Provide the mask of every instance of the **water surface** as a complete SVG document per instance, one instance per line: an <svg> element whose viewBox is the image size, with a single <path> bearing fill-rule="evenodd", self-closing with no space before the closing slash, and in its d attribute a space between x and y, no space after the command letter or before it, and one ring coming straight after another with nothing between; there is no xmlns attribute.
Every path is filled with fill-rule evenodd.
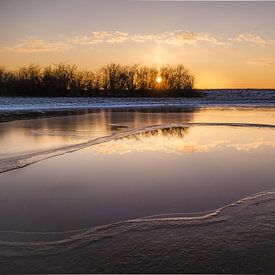
<svg viewBox="0 0 275 275"><path fill-rule="evenodd" d="M134 129L152 125L167 125L176 123L244 123L275 124L275 113L274 108L238 109L234 108L224 109L220 108L208 109L192 109L176 108L169 109L125 109L125 111L112 109L88 111L82 111L80 115L70 115L70 112L65 116L35 119L23 120L14 121L0 124L0 159L42 150L56 148L63 146L80 143L100 137L107 136L113 133L127 129Z"/></svg>
<svg viewBox="0 0 275 275"><path fill-rule="evenodd" d="M127 132L123 138L116 138L72 153L54 157L31 165L27 167L0 174L0 230L29 231L67 231L101 225L123 220L161 214L209 211L226 205L251 194L274 188L275 142L275 131L271 124L274 120L274 111L262 110L258 112L231 110L203 110L205 111L180 113L176 112L132 112L128 113L106 112L69 117L43 119L6 123L5 127L9 128L11 133L19 129L12 125L29 125L22 132L26 139L26 144L31 141L31 145L24 145L24 142L11 150L12 154L19 154L24 146L30 146L30 149L42 148L40 137L47 138L49 147L56 137L61 145L69 127L72 133L70 142L81 141L121 131ZM188 122L201 122L201 125L168 126ZM7 144L14 143L16 139L6 139L5 147L9 154ZM163 125L152 130L146 130L147 125ZM242 123L240 127L231 127L228 122ZM34 137L38 134L33 132L34 124L39 133L36 145ZM138 133L131 134L132 129L146 127ZM219 122L225 125L204 125L204 123ZM250 122L259 123L259 127L245 124ZM272 126L262 126L267 123Z"/></svg>

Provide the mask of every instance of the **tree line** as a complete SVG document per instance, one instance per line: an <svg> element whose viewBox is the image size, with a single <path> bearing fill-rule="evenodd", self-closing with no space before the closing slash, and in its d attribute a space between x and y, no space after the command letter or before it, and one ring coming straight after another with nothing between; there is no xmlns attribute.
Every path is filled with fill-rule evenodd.
<svg viewBox="0 0 275 275"><path fill-rule="evenodd" d="M44 97L85 96L137 97L142 96L198 96L198 92L194 91L194 76L182 65L171 66L167 65L160 68L136 65L128 66L124 66L112 63L102 67L96 71L79 70L77 66L62 63L43 67L36 65L31 65L20 68L14 71L5 70L4 68L0 68L0 96L35 96Z"/></svg>

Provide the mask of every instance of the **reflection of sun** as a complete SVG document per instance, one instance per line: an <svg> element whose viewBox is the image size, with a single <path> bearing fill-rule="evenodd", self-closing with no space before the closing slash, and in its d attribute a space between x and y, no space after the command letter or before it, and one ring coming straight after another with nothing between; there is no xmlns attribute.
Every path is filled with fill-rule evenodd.
<svg viewBox="0 0 275 275"><path fill-rule="evenodd" d="M161 83L162 81L162 79L159 75L156 79L157 84L158 83Z"/></svg>

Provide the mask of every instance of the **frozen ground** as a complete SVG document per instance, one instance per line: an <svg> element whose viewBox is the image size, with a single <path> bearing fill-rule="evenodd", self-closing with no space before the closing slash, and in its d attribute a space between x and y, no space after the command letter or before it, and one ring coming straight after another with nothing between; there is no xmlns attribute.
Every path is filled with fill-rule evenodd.
<svg viewBox="0 0 275 275"><path fill-rule="evenodd" d="M249 106L253 107L262 106L266 107L275 105L275 90L205 90L203 98L46 98L0 97L0 112L15 111L40 110L55 110L74 109L87 108L130 107L150 107L154 106L163 107L204 107L211 106L209 107L220 106Z"/></svg>
<svg viewBox="0 0 275 275"><path fill-rule="evenodd" d="M265 273L274 274L275 268L275 260L274 256L275 246L274 232L275 228L275 191L271 190L266 192L254 195L212 212L191 217L179 214L170 216L159 216L127 221L80 231L59 233L60 240L36 242L18 242L0 241L0 269L2 273L138 273L252 273Z"/></svg>

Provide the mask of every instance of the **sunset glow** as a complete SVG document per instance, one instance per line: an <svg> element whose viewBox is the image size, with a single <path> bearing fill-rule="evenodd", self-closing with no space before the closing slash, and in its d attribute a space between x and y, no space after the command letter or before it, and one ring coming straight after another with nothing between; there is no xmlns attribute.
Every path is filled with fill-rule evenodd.
<svg viewBox="0 0 275 275"><path fill-rule="evenodd" d="M1 65L8 69L13 69L33 63L43 66L64 62L77 65L81 69L94 70L111 62L127 65L137 64L149 66L155 66L183 64L196 76L196 88L275 88L275 29L270 26L275 26L275 2L207 2L163 1L76 1L70 0L47 1L15 0L13 1L0 1L0 28L1 32L0 55Z"/></svg>
<svg viewBox="0 0 275 275"><path fill-rule="evenodd" d="M275 0L4 0L0 0L0 248L0 274L222 274L275 274L275 237L274 233L275 203Z"/></svg>

